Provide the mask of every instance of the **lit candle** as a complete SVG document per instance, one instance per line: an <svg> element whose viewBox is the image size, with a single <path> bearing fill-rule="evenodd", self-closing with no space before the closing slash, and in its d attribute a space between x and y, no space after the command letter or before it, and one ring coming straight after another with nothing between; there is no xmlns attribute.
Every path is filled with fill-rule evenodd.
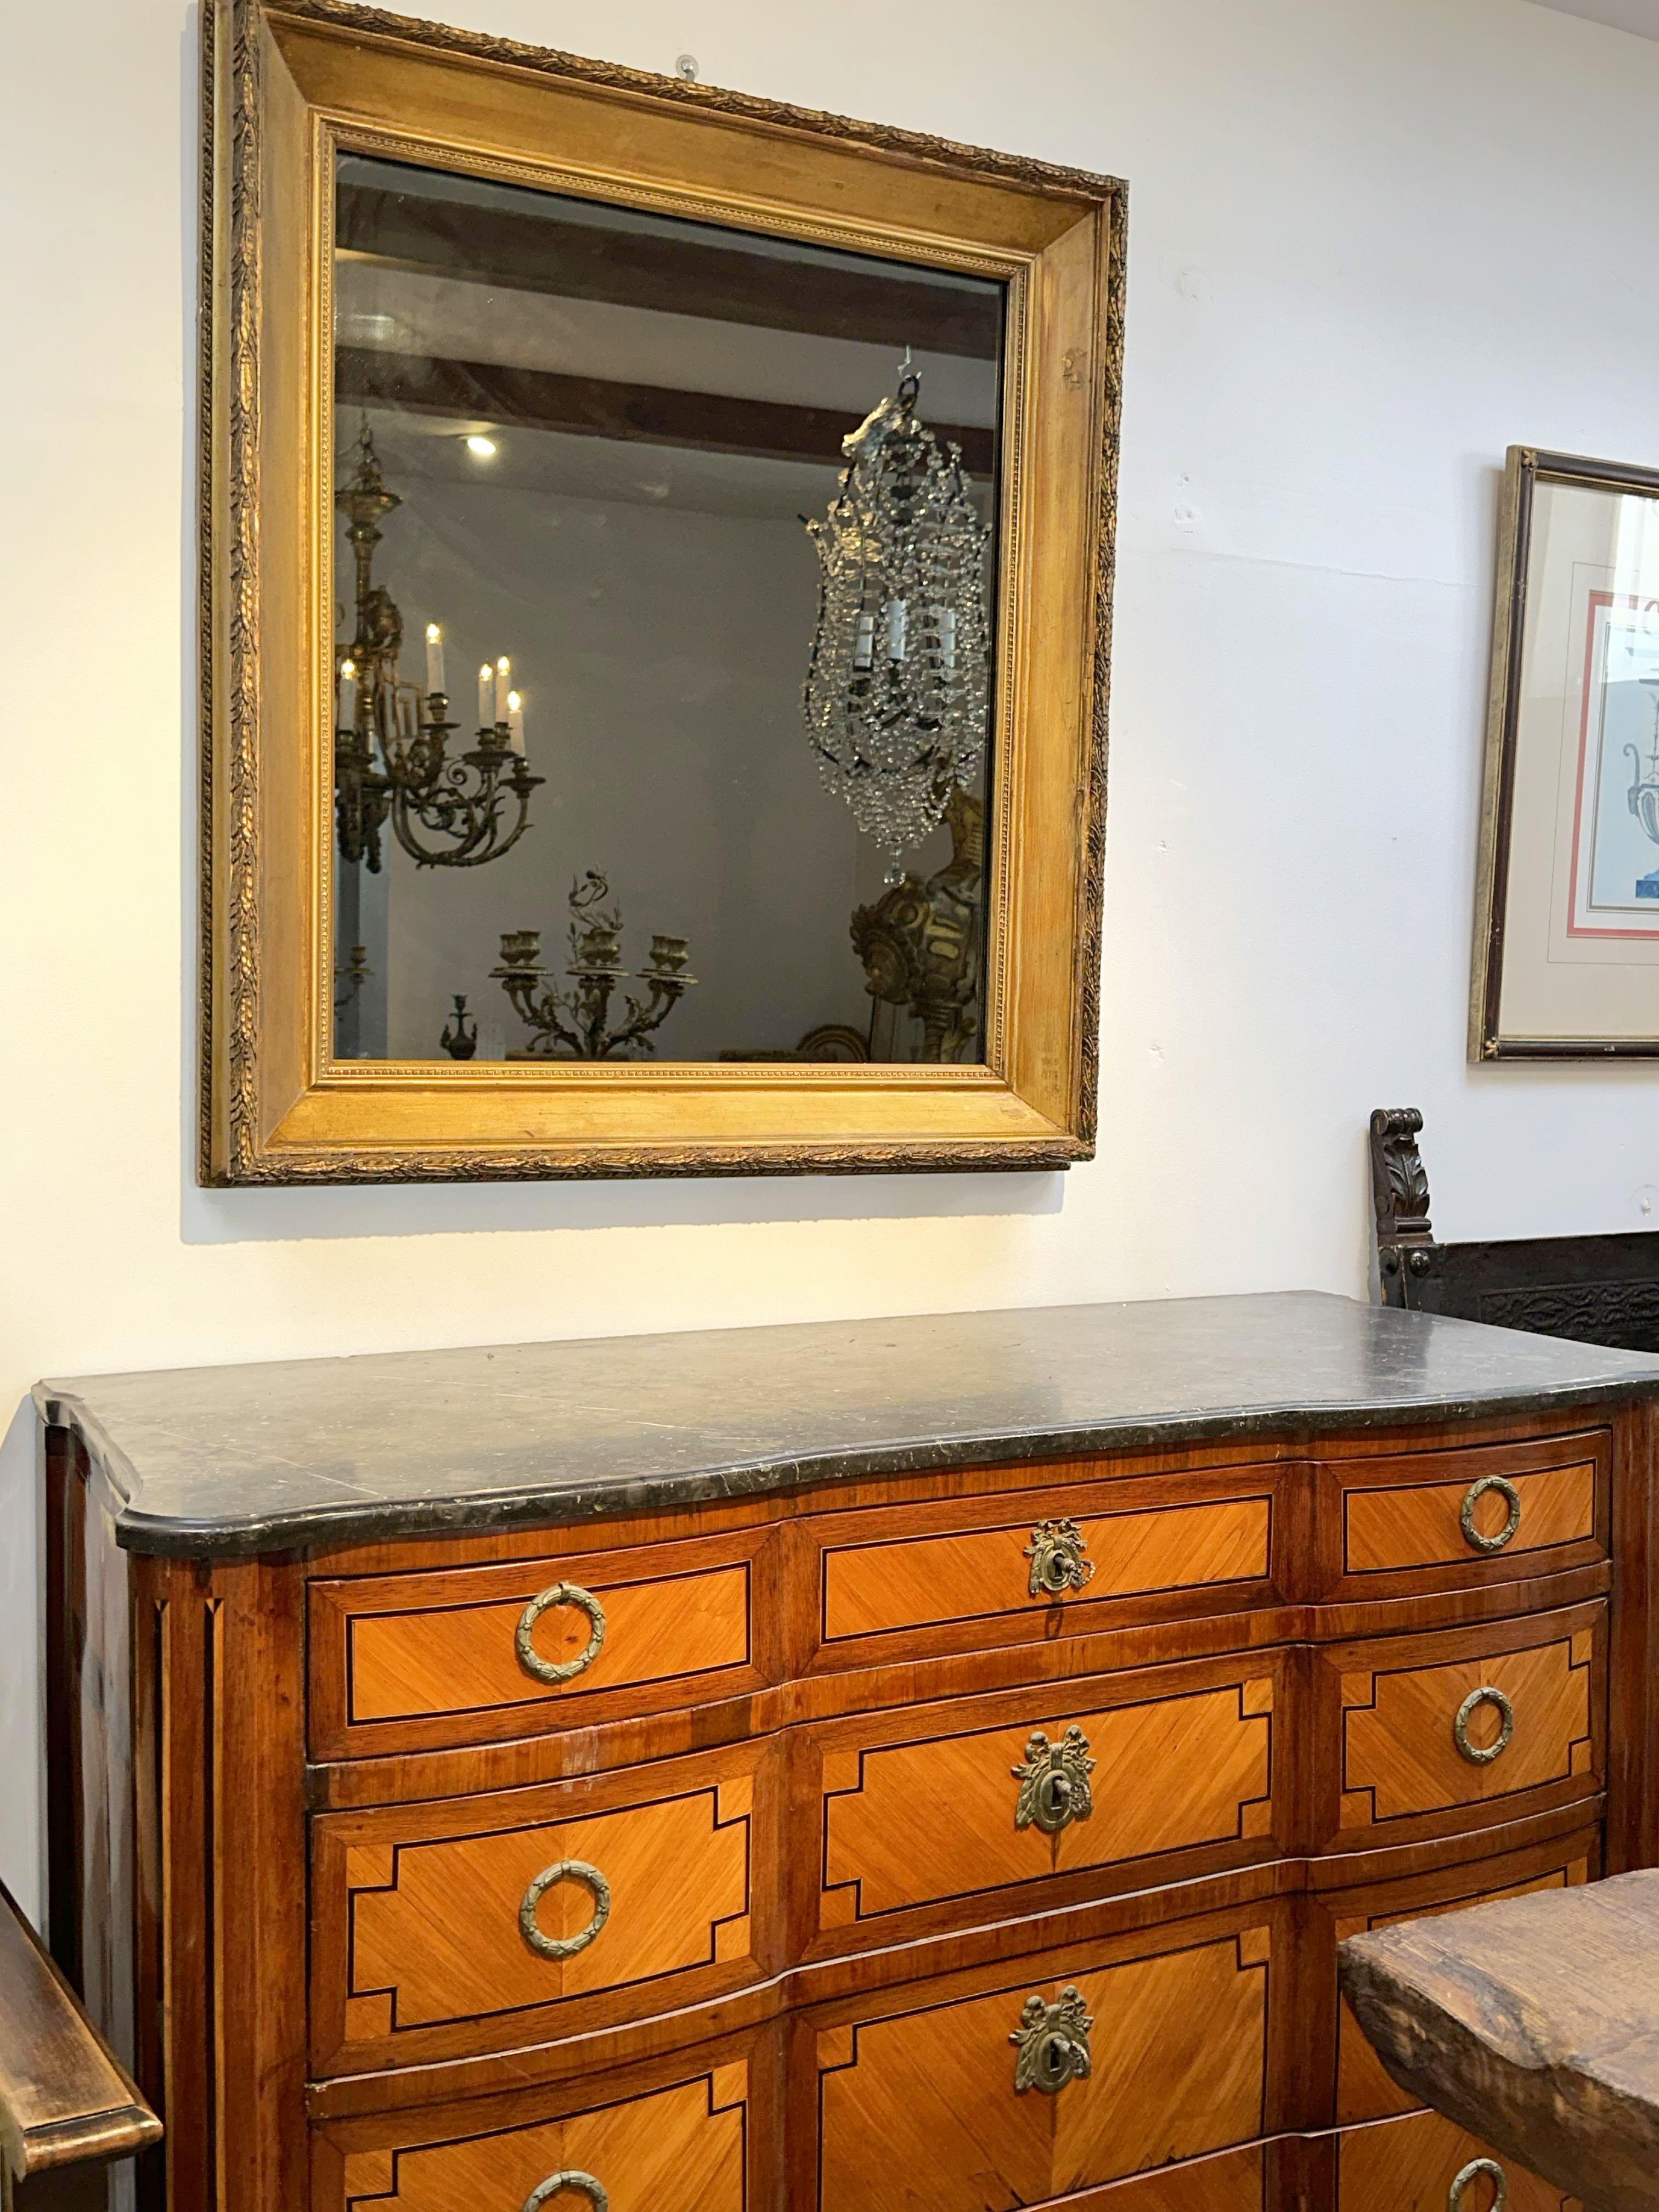
<svg viewBox="0 0 1659 2212"><path fill-rule="evenodd" d="M478 721L481 731L494 726L494 671L491 664L486 663L480 667L478 677Z"/></svg>
<svg viewBox="0 0 1659 2212"><path fill-rule="evenodd" d="M895 663L901 663L905 659L908 612L906 602L899 599L890 603L889 611L887 649L889 659Z"/></svg>
<svg viewBox="0 0 1659 2212"><path fill-rule="evenodd" d="M494 720L496 724L506 724L508 720L508 699L510 690L511 663L507 656L503 655L495 663L495 702Z"/></svg>
<svg viewBox="0 0 1659 2212"><path fill-rule="evenodd" d="M355 730L356 707L356 684L355 662L349 658L341 664L339 679L337 727L347 730Z"/></svg>
<svg viewBox="0 0 1659 2212"><path fill-rule="evenodd" d="M509 727L511 749L522 757L526 752L524 712L520 694L514 690L507 694L507 720Z"/></svg>
<svg viewBox="0 0 1659 2212"><path fill-rule="evenodd" d="M427 689L429 695L444 694L447 690L441 630L436 623L429 623L426 628Z"/></svg>

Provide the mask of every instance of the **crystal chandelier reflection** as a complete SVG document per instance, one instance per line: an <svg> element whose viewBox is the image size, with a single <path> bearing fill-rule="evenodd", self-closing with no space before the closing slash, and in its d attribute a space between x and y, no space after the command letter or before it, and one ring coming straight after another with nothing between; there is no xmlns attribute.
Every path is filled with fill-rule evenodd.
<svg viewBox="0 0 1659 2212"><path fill-rule="evenodd" d="M983 753L988 727L989 639L987 583L989 533L969 500L958 445L945 445L916 416L920 378L907 352L896 387L842 444L848 464L826 519L805 523L821 561L820 606L803 700L809 737L826 787L846 799L859 826L894 858L888 882L898 881L897 856L921 842L941 818L952 791L972 784Z"/></svg>
<svg viewBox="0 0 1659 2212"><path fill-rule="evenodd" d="M507 689L510 669L506 659L479 672L479 726L474 747L453 760L447 756L447 739L459 725L449 720L441 630L433 623L426 629L427 691L399 676L403 616L385 587L373 583L373 556L382 538L380 524L402 501L386 487L366 421L359 434L356 470L337 496L356 566L356 631L350 646L336 650L335 788L337 840L343 859L380 871L382 827L388 818L398 842L420 866L477 866L505 854L527 827L530 793L545 780L528 769L520 698Z"/></svg>

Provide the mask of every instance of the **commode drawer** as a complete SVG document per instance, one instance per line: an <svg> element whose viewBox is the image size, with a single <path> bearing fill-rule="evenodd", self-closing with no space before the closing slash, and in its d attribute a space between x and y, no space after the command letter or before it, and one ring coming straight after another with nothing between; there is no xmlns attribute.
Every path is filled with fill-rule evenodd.
<svg viewBox="0 0 1659 2212"><path fill-rule="evenodd" d="M309 1727L313 1757L323 1760L489 1741L670 1710L741 1694L763 1683L754 1662L754 1560L769 1532L760 1531L607 1552L556 1552L509 1564L312 1581L309 1586Z"/></svg>
<svg viewBox="0 0 1659 2212"><path fill-rule="evenodd" d="M1323 1462L1316 1468L1329 1580L1326 1595L1360 1601L1533 1577L1604 1562L1608 1555L1610 1437L1607 1430L1591 1430L1565 1437Z"/></svg>
<svg viewBox="0 0 1659 2212"><path fill-rule="evenodd" d="M553 2212L743 2212L765 2198L757 2162L774 2153L753 2111L765 2062L753 2044L735 2039L667 2061L546 2089L521 2091L331 2122L313 2131L311 2206L318 2212L522 2212L526 2203L543 2203Z"/></svg>
<svg viewBox="0 0 1659 2212"><path fill-rule="evenodd" d="M809 1516L802 1532L817 1550L819 1668L870 1665L892 1657L926 1656L1246 1607L1274 1600L1279 1498L1288 1472L1273 1464L1109 1481L1076 1480L1086 1468L1036 1469L1017 1492Z"/></svg>
<svg viewBox="0 0 1659 2212"><path fill-rule="evenodd" d="M961 2212L968 2206L1036 2206L1133 2174L1253 2141L1273 2130L1270 2014L1289 1962L1279 1905L1047 1953L823 2007L804 2021L795 2051L809 2081L796 2083L797 2111L817 2103L816 2158L793 2170L789 2203L830 2211Z"/></svg>
<svg viewBox="0 0 1659 2212"><path fill-rule="evenodd" d="M811 1732L797 1759L800 1783L821 1794L823 1886L817 1909L823 1949L898 1940L892 1917L923 1910L923 1925L943 1925L988 1908L987 1893L1018 1888L996 1909L1021 1913L1134 1886L1146 1859L1158 1857L1160 1881L1210 1873L1272 1856L1287 1847L1275 1800L1275 1757L1288 1726L1285 1653L1278 1650L1056 1683L827 1724Z"/></svg>
<svg viewBox="0 0 1659 2212"><path fill-rule="evenodd" d="M1577 1827L1557 1839L1493 1858L1443 1867L1407 1878L1328 1891L1310 1900L1310 1938L1328 2001L1335 2002L1337 2016L1336 2126L1342 2128L1421 2108L1419 2102L1393 2081L1338 1990L1337 1947L1351 1936L1404 1921L1431 1917L1499 1899L1583 1884L1599 1877L1603 1860L1601 1828Z"/></svg>
<svg viewBox="0 0 1659 2212"><path fill-rule="evenodd" d="M1328 1750L1321 1761L1325 1848L1349 1850L1469 1831L1555 1809L1598 1794L1604 1784L1607 1697L1607 1605L1598 1601L1563 1611L1455 1630L1322 1647L1316 1654L1316 1729Z"/></svg>
<svg viewBox="0 0 1659 2212"><path fill-rule="evenodd" d="M1494 2212L1502 2191L1506 2212L1567 2212L1574 2200L1434 2112L1422 2112L1348 2130L1340 2139L1337 2153L1337 2212Z"/></svg>
<svg viewBox="0 0 1659 2212"><path fill-rule="evenodd" d="M586 1780L314 1817L312 1822L311 2056L316 2075L354 2072L490 2052L615 2026L721 1996L756 1980L779 1956L773 1921L781 1892L777 1853L779 1746L741 1745Z"/></svg>

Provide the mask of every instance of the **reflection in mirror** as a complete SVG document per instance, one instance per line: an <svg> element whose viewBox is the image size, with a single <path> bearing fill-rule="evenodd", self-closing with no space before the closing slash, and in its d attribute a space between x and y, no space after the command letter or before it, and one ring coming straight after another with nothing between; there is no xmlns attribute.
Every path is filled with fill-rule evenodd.
<svg viewBox="0 0 1659 2212"><path fill-rule="evenodd" d="M1003 288L996 282L346 154L337 172L335 1049L343 1059L980 1061L983 1059L985 885Z"/></svg>

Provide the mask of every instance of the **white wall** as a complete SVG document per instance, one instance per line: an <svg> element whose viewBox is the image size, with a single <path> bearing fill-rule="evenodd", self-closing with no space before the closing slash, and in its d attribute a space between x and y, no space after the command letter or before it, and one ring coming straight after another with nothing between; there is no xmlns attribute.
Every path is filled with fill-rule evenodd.
<svg viewBox="0 0 1659 2212"><path fill-rule="evenodd" d="M6 9L0 278L9 340L0 352L0 663L8 672L3 945L0 1424L38 1374L506 1338L1300 1284L1364 1286L1364 1116L1379 1101L1425 1108L1438 1225L1455 1236L1634 1226L1659 1181L1658 1069L1468 1070L1463 1034L1496 472L1511 439L1653 463L1659 456L1659 291L1650 273L1659 46L1515 0L844 0L833 10L739 0L445 0L460 21L659 70L690 49L710 81L1121 173L1132 180L1130 305L1111 779L1100 1160L1069 1176L219 1194L191 1185L191 398L195 22L178 0L85 0L76 8ZM36 1887L33 1465L21 1415L0 1466L7 1540L0 1579L0 1870L29 1898Z"/></svg>

